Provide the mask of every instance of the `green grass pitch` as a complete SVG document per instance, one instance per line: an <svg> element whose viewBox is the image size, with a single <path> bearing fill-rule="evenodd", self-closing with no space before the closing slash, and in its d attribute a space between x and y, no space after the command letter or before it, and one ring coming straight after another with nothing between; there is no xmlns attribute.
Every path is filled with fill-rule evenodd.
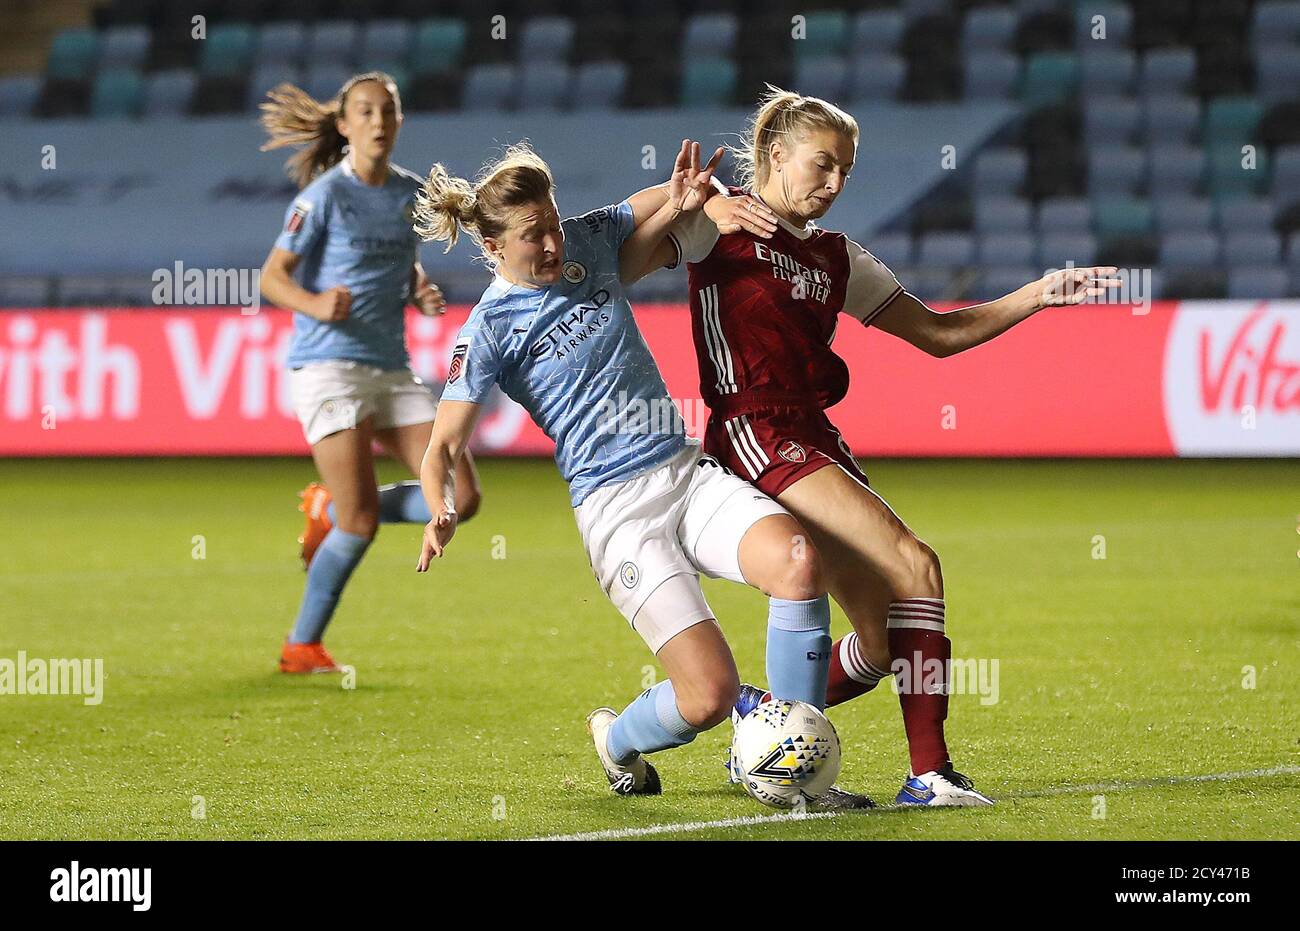
<svg viewBox="0 0 1300 931"><path fill-rule="evenodd" d="M301 592L294 491L314 475L309 461L5 461L0 473L0 657L103 657L107 677L100 706L73 696L0 695L0 838L517 838L704 822L725 824L651 836L730 838L1295 838L1295 794L1300 788L1300 466L1294 461L1224 462L867 461L873 484L943 559L955 656L999 660L999 701L953 695L948 730L955 763L1001 804L981 811L902 811L728 825L733 820L773 814L723 782L727 725L655 760L666 783L663 797L625 800L609 794L582 725L587 711L603 703L622 708L657 672L652 657L598 591L577 537L563 484L549 461L484 461L484 506L428 576L414 573L420 528L386 526L348 589L326 641L339 660L356 666L355 689L342 689L338 676L284 677L273 670ZM841 784L890 802L908 768L897 700L888 686L830 712L845 745ZM725 583L704 583L747 679L761 681L766 602L760 593ZM386 463L380 479L401 477ZM834 635L848 629L837 611Z"/></svg>

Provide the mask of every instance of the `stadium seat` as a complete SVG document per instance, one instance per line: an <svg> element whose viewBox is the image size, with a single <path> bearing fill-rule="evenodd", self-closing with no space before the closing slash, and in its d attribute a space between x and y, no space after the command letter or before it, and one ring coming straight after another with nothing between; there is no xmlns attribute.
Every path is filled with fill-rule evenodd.
<svg viewBox="0 0 1300 931"><path fill-rule="evenodd" d="M1300 145L1291 145L1275 150L1275 160L1271 188L1276 202L1279 208L1290 206L1300 200Z"/></svg>
<svg viewBox="0 0 1300 931"><path fill-rule="evenodd" d="M1221 146L1252 142L1264 109L1257 100L1250 97L1236 96L1213 99L1207 104L1203 133L1208 145Z"/></svg>
<svg viewBox="0 0 1300 931"><path fill-rule="evenodd" d="M398 62L405 63L409 58L412 46L413 32L411 25L407 21L398 19L384 19L368 22L362 30L358 60L364 69L371 63L386 62L395 67Z"/></svg>
<svg viewBox="0 0 1300 931"><path fill-rule="evenodd" d="M1024 184L1028 162L1026 154L1021 149L1006 148L988 150L977 155L974 168L973 189L977 195L994 195L1011 196L1019 193Z"/></svg>
<svg viewBox="0 0 1300 931"><path fill-rule="evenodd" d="M1144 96L1182 94L1191 92L1194 88L1196 73L1196 64L1194 52L1186 47L1149 50L1143 56L1139 69L1139 90Z"/></svg>
<svg viewBox="0 0 1300 931"><path fill-rule="evenodd" d="M983 268L976 276L964 295L966 299L983 301L996 299L1007 295L1042 276L1042 270L1032 265ZM943 299L949 297L947 293L934 294L934 299Z"/></svg>
<svg viewBox="0 0 1300 931"><path fill-rule="evenodd" d="M1001 265L1029 265L1035 263L1036 253L1034 237L1024 233L996 233L979 237L977 248L977 263L985 267Z"/></svg>
<svg viewBox="0 0 1300 931"><path fill-rule="evenodd" d="M734 102L737 73L736 63L724 58L711 58L688 62L683 71L679 104L689 108L728 106Z"/></svg>
<svg viewBox="0 0 1300 931"><path fill-rule="evenodd" d="M1207 198L1184 196L1162 197L1154 203L1156 230L1163 234L1177 232L1209 231L1213 225L1214 209L1211 201Z"/></svg>
<svg viewBox="0 0 1300 931"><path fill-rule="evenodd" d="M1183 267L1201 267L1217 265L1220 259L1221 251L1219 237L1212 232L1204 231L1194 232L1171 232L1161 238L1158 260L1161 266L1168 268Z"/></svg>
<svg viewBox="0 0 1300 931"><path fill-rule="evenodd" d="M1282 256L1281 237L1270 230L1266 231L1241 232L1227 231L1224 237L1223 255L1225 263L1230 266L1261 265L1272 263L1280 263Z"/></svg>
<svg viewBox="0 0 1300 931"><path fill-rule="evenodd" d="M959 267L971 264L975 254L974 239L970 234L957 232L933 232L919 237L916 254L918 263L924 266L936 267Z"/></svg>
<svg viewBox="0 0 1300 931"><path fill-rule="evenodd" d="M1080 55L1081 91L1085 98L1101 94L1129 94L1135 85L1137 69L1137 60L1134 53L1126 49L1090 49Z"/></svg>
<svg viewBox="0 0 1300 931"><path fill-rule="evenodd" d="M852 62L846 93L851 101L867 103L897 99L903 88L907 73L905 60L895 55L860 55Z"/></svg>
<svg viewBox="0 0 1300 931"><path fill-rule="evenodd" d="M246 72L251 65L255 46L255 35L252 27L246 24L220 24L212 27L201 44L199 56L199 74L204 77L215 76L231 77Z"/></svg>
<svg viewBox="0 0 1300 931"><path fill-rule="evenodd" d="M1279 265L1253 267L1237 267L1229 269L1226 298L1232 300L1258 299L1279 300L1288 296L1290 282L1287 270Z"/></svg>
<svg viewBox="0 0 1300 931"><path fill-rule="evenodd" d="M804 56L798 59L794 64L794 75L793 88L802 94L819 97L832 102L838 102L846 99L845 89L848 82L848 67L841 57L824 57L812 58Z"/></svg>
<svg viewBox="0 0 1300 931"><path fill-rule="evenodd" d="M91 114L97 118L136 117L142 112L144 100L144 86L142 77L138 69L116 68L101 72L95 78L90 105Z"/></svg>
<svg viewBox="0 0 1300 931"><path fill-rule="evenodd" d="M739 28L737 16L729 13L702 13L690 17L686 22L683 38L682 57L684 61L730 57L735 47Z"/></svg>
<svg viewBox="0 0 1300 931"><path fill-rule="evenodd" d="M146 78L144 94L143 115L150 118L167 118L184 116L188 111L194 94L197 78L193 69L180 68L154 72Z"/></svg>
<svg viewBox="0 0 1300 931"><path fill-rule="evenodd" d="M246 91L247 109L255 113L262 103L267 100L267 93L273 88L282 83L289 83L301 87L303 79L299 69L291 63L265 63L256 67L250 75ZM335 92L340 85L335 85Z"/></svg>
<svg viewBox="0 0 1300 931"><path fill-rule="evenodd" d="M301 63L306 47L306 33L303 24L298 22L273 22L262 26L257 35L257 48L255 57L259 66L279 65L284 66L295 66Z"/></svg>
<svg viewBox="0 0 1300 931"><path fill-rule="evenodd" d="M1181 269L1157 270L1155 292L1155 297L1159 299L1179 298L1189 300L1212 300L1225 298L1227 289L1227 274L1220 269L1206 268L1186 268Z"/></svg>
<svg viewBox="0 0 1300 931"><path fill-rule="evenodd" d="M0 78L0 119L9 119L26 118L30 116L40 95L41 79L35 75L14 75Z"/></svg>
<svg viewBox="0 0 1300 931"><path fill-rule="evenodd" d="M1300 6L1292 0L1267 0L1256 5L1250 28L1251 41L1258 54L1259 48L1276 44L1293 45L1300 44Z"/></svg>
<svg viewBox="0 0 1300 931"><path fill-rule="evenodd" d="M1097 243L1095 237L1085 232L1056 232L1048 231L1040 234L1038 241L1036 257L1038 264L1044 268L1062 268L1071 262L1077 267L1086 267L1096 263Z"/></svg>
<svg viewBox="0 0 1300 931"><path fill-rule="evenodd" d="M913 257L913 241L911 236L903 231L893 233L882 233L869 237L863 246L890 269L894 269L911 264Z"/></svg>
<svg viewBox="0 0 1300 931"><path fill-rule="evenodd" d="M1017 11L1003 7L978 7L968 12L962 25L962 48L968 52L995 50L1006 50L1011 46L1019 20Z"/></svg>
<svg viewBox="0 0 1300 931"><path fill-rule="evenodd" d="M992 99L1003 100L1013 97L1019 85L1020 73L1020 58L1013 53L994 51L970 52L964 56L964 71L963 92L966 99Z"/></svg>
<svg viewBox="0 0 1300 931"><path fill-rule="evenodd" d="M1141 118L1141 109L1134 99L1122 96L1088 96L1083 99L1084 135L1090 145L1128 145L1135 139Z"/></svg>
<svg viewBox="0 0 1300 931"><path fill-rule="evenodd" d="M1078 56L1069 52L1042 52L1029 55L1022 78L1020 98L1026 105L1033 107L1066 99L1078 89L1080 68Z"/></svg>
<svg viewBox="0 0 1300 931"><path fill-rule="evenodd" d="M90 76L98 57L99 43L97 34L86 28L75 28L62 31L56 35L52 41L47 61L46 72L51 78L66 79L84 79Z"/></svg>
<svg viewBox="0 0 1300 931"><path fill-rule="evenodd" d="M1269 47L1265 53L1259 54L1256 59L1256 86L1260 99L1267 103L1271 103L1294 98L1300 95L1300 45L1292 46Z"/></svg>
<svg viewBox="0 0 1300 931"><path fill-rule="evenodd" d="M1153 231L1154 221L1152 206L1146 200L1129 197L1118 197L1107 195L1095 199L1093 205L1094 232L1100 238L1110 238L1145 235Z"/></svg>
<svg viewBox="0 0 1300 931"><path fill-rule="evenodd" d="M974 229L982 235L998 233L1019 233L1033 230L1032 211L1029 202L1022 198L997 195L977 198L974 203Z"/></svg>
<svg viewBox="0 0 1300 931"><path fill-rule="evenodd" d="M1076 233L1089 232L1092 226L1092 213L1090 203L1085 199L1066 197L1052 197L1040 202L1037 210L1036 227L1041 234L1056 232L1072 232Z"/></svg>
<svg viewBox="0 0 1300 931"><path fill-rule="evenodd" d="M570 107L577 110L606 110L615 108L621 105L629 71L625 63L617 61L587 63L578 68L570 91Z"/></svg>
<svg viewBox="0 0 1300 931"><path fill-rule="evenodd" d="M462 90L462 108L468 111L494 111L508 109L514 95L516 84L516 71L513 65L501 63L474 65L468 70Z"/></svg>
<svg viewBox="0 0 1300 931"><path fill-rule="evenodd" d="M360 28L357 22L349 20L326 20L311 23L306 29L305 59L312 65L320 63L329 63L349 69L353 67L359 44Z"/></svg>
<svg viewBox="0 0 1300 931"><path fill-rule="evenodd" d="M796 61L808 58L824 58L828 56L841 56L845 51L849 34L849 20L846 12L838 10L825 10L805 14L805 38L791 42Z"/></svg>
<svg viewBox="0 0 1300 931"><path fill-rule="evenodd" d="M1128 146L1097 146L1090 149L1088 156L1088 192L1094 197L1136 193L1141 189L1147 170L1146 150Z"/></svg>
<svg viewBox="0 0 1300 931"><path fill-rule="evenodd" d="M466 26L462 20L434 18L422 21L416 29L411 55L411 68L416 75L452 72L459 67L466 43Z"/></svg>
<svg viewBox="0 0 1300 931"><path fill-rule="evenodd" d="M98 65L100 70L120 67L143 68L147 56L150 40L149 30L141 25L124 25L108 29L102 34Z"/></svg>
<svg viewBox="0 0 1300 931"><path fill-rule="evenodd" d="M333 98L352 74L352 69L336 63L313 63L306 70L303 76L302 89L318 101L327 101Z"/></svg>
<svg viewBox="0 0 1300 931"><path fill-rule="evenodd" d="M939 15L945 13L951 4L948 0L901 0L900 4L905 19L910 23L923 17Z"/></svg>
<svg viewBox="0 0 1300 931"><path fill-rule="evenodd" d="M1238 232L1270 232L1273 228L1275 213L1273 203L1265 199L1232 199L1218 205L1217 218L1217 226L1223 233Z"/></svg>
<svg viewBox="0 0 1300 931"><path fill-rule="evenodd" d="M1268 181L1267 152L1259 148L1255 153L1254 168L1247 167L1240 146L1216 146L1208 149L1208 168L1207 185L1209 193L1215 197L1252 195L1263 190Z"/></svg>
<svg viewBox="0 0 1300 931"><path fill-rule="evenodd" d="M1202 148L1181 144L1154 145L1150 150L1147 186L1152 197L1158 200L1171 195L1195 194L1199 189L1205 173L1205 156Z"/></svg>
<svg viewBox="0 0 1300 931"><path fill-rule="evenodd" d="M1197 98L1184 95L1152 95L1144 98L1143 109L1144 137L1148 144L1157 144L1163 142L1192 142L1199 138L1201 119L1200 105Z"/></svg>
<svg viewBox="0 0 1300 931"><path fill-rule="evenodd" d="M530 18L523 27L519 50L519 62L526 67L534 63L546 61L564 62L568 60L573 43L574 33L574 23L570 18L559 16L547 16Z"/></svg>
<svg viewBox="0 0 1300 931"><path fill-rule="evenodd" d="M913 266L909 268L896 269L898 280L905 289L924 301L934 301L951 299L955 296L953 287L954 273L951 269L923 266Z"/></svg>
<svg viewBox="0 0 1300 931"><path fill-rule="evenodd" d="M567 65L558 61L538 61L522 65L520 71L518 106L520 110L556 110L561 108L566 100L571 79L571 72Z"/></svg>
<svg viewBox="0 0 1300 931"><path fill-rule="evenodd" d="M867 10L857 14L853 20L851 49L858 54L870 52L877 53L891 53L899 47L906 25L905 19L898 11L890 9Z"/></svg>

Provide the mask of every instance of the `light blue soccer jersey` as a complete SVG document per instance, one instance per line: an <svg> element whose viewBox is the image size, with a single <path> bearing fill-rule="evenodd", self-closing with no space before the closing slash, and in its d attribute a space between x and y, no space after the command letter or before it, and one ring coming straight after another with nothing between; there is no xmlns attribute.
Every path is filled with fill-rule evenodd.
<svg viewBox="0 0 1300 931"><path fill-rule="evenodd" d="M285 224L275 246L302 256L298 269L299 282L307 289L317 293L339 285L348 287L352 296L349 318L339 323L325 323L300 313L294 314L294 332L286 361L291 368L317 361L350 360L387 369L399 369L409 364L405 341L404 307L408 297L413 264L416 260L418 238L411 227L416 193L423 183L417 175L391 164L384 185L373 187L358 178L346 158L314 179L297 197L286 213Z"/></svg>
<svg viewBox="0 0 1300 931"><path fill-rule="evenodd" d="M483 403L495 383L524 408L556 444L556 462L569 487L575 508L593 489L633 477L666 461L685 447L685 430L657 365L635 321L619 280L619 248L634 228L632 209L627 201L563 221L565 259L560 280L546 289L532 290L495 278L467 319L456 340L443 399Z"/></svg>

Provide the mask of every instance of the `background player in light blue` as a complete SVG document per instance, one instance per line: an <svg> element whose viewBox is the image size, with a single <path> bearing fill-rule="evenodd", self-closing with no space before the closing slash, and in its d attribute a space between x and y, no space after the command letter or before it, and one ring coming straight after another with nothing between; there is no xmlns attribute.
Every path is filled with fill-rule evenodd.
<svg viewBox="0 0 1300 931"><path fill-rule="evenodd" d="M712 190L711 177L722 150L701 170L698 145L684 141L669 182L585 215L560 221L548 165L527 146L514 146L471 184L434 165L420 198L416 227L423 238L454 242L462 228L474 238L497 273L460 332L420 478L432 513L417 569L427 571L431 558L440 556L456 529L456 468L484 400L498 383L556 443L556 461L569 486L579 528L599 584L660 660L668 677L633 701L621 714L602 707L588 716L588 727L611 788L620 795L659 793L660 778L643 754L681 745L728 717L740 689L734 658L700 589L698 573L749 583L770 596L767 669L774 696L823 705L829 656L829 608L818 555L793 516L701 452L676 415L628 419L629 409L666 411L673 402L632 314L622 287L646 273L671 224L685 212L701 209Z"/></svg>
<svg viewBox="0 0 1300 931"><path fill-rule="evenodd" d="M420 268L411 220L420 177L388 161L403 117L394 80L382 72L371 72L351 77L334 100L323 105L292 85L277 86L264 106L262 121L270 137L264 148L301 147L286 165L302 190L286 214L285 225L262 270L262 291L270 302L294 310L294 331L287 362L294 405L324 485L312 483L301 494L307 525L300 542L308 576L300 611L282 651L280 667L283 672L328 672L339 668L320 642L345 585L382 522L426 522L431 519L416 481L376 488L372 450L375 440L416 475L430 435L436 404L431 391L409 370L403 310L408 300L429 316L444 313L444 298ZM467 518L477 507L480 493L471 458L457 469L461 487L457 504Z"/></svg>

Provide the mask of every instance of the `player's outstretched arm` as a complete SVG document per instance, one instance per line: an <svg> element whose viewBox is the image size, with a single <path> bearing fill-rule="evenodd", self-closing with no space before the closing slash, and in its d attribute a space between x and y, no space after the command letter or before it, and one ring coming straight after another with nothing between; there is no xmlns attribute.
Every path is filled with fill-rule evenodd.
<svg viewBox="0 0 1300 931"><path fill-rule="evenodd" d="M871 325L900 338L936 357L946 357L966 350L992 339L1046 307L1080 304L1121 284L1114 266L1060 269L997 300L944 313L936 312L911 294L903 291L870 321Z"/></svg>
<svg viewBox="0 0 1300 931"><path fill-rule="evenodd" d="M410 303L426 316L440 316L445 312L446 306L445 298L439 287L428 278L419 260L413 263L410 288Z"/></svg>
<svg viewBox="0 0 1300 931"><path fill-rule="evenodd" d="M337 286L320 293L312 292L300 286L292 277L301 256L284 249L273 247L260 273L260 285L263 296L273 305L295 311L326 323L335 323L345 321L350 313L351 293L345 286Z"/></svg>
<svg viewBox="0 0 1300 931"><path fill-rule="evenodd" d="M700 145L690 140L683 140L669 182L659 188L646 189L628 198L633 210L635 230L623 243L620 249L620 281L626 285L639 280L652 271L673 261L676 252L666 237L673 224L682 216L699 210L714 193L713 174L725 151L719 146L706 166L700 167ZM656 203L655 209L643 217L642 213Z"/></svg>
<svg viewBox="0 0 1300 931"><path fill-rule="evenodd" d="M429 446L422 462L420 477L422 490L432 518L425 528L417 571L426 572L433 557L440 557L454 534L457 525L455 476L457 466L467 446L481 409L479 404L464 401L442 400L438 405Z"/></svg>

